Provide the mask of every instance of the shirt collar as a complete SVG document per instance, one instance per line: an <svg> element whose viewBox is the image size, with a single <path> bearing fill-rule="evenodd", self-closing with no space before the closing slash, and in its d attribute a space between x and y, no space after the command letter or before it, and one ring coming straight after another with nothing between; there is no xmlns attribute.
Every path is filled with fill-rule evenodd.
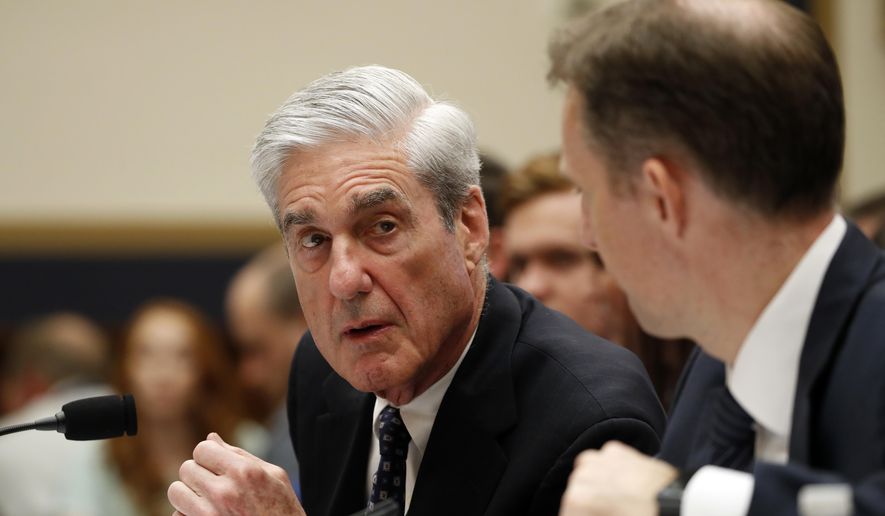
<svg viewBox="0 0 885 516"><path fill-rule="evenodd" d="M726 369L726 383L733 396L755 421L769 431L788 438L791 431L793 408L800 359L812 313L824 275L846 232L847 223L837 214L806 252L775 295L762 312L745 339L732 366Z"/></svg>
<svg viewBox="0 0 885 516"><path fill-rule="evenodd" d="M438 410L444 396L463 360L471 346L476 334L475 330L458 360L447 373L424 392L406 404L399 407L401 416L414 444L423 456ZM376 439L378 438L379 419L381 411L390 404L386 399L376 396L373 415L373 429Z"/></svg>

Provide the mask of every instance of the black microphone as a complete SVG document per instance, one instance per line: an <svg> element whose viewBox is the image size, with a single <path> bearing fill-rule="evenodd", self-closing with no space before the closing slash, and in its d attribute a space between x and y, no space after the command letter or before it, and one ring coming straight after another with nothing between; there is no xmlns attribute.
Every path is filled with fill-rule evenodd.
<svg viewBox="0 0 885 516"><path fill-rule="evenodd" d="M134 436L137 432L137 420L135 402L131 393L122 396L116 395L99 396L72 401L62 406L62 410L54 416L43 418L34 422L0 428L0 436L27 430L56 431L65 435L66 439L79 441L111 438L125 435Z"/></svg>

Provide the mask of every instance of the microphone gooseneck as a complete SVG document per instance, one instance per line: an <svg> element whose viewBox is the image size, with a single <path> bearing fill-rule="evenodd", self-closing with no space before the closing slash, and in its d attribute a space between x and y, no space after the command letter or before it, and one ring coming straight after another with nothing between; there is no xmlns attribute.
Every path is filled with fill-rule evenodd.
<svg viewBox="0 0 885 516"><path fill-rule="evenodd" d="M31 423L18 424L0 429L0 436L33 429L63 433L68 440L91 440L111 438L124 435L134 436L137 432L137 418L134 398L130 393L122 396L115 395L101 396L78 400L65 404L55 416L46 417Z"/></svg>

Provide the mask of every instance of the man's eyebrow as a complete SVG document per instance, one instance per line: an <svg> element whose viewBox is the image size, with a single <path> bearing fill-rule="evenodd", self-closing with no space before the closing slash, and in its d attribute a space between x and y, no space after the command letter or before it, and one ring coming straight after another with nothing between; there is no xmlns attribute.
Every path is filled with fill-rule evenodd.
<svg viewBox="0 0 885 516"><path fill-rule="evenodd" d="M316 219L316 215L314 211L308 208L306 209L302 209L286 213L281 224L283 233L286 233L290 227L297 225L309 225L314 223Z"/></svg>
<svg viewBox="0 0 885 516"><path fill-rule="evenodd" d="M404 195L400 192L390 187L381 187L370 191L354 195L351 199L350 208L351 215L380 206L393 200L410 208L412 207Z"/></svg>

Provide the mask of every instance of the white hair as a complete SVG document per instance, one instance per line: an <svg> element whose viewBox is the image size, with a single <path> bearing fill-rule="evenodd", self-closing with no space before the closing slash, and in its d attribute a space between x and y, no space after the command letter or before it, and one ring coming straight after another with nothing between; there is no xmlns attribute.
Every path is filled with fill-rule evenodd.
<svg viewBox="0 0 885 516"><path fill-rule="evenodd" d="M433 193L443 223L450 230L454 230L454 219L472 185L479 185L479 162L474 126L465 111L449 103L432 99L416 80L401 71L379 66L365 66L352 68L322 77L291 96L269 119L256 141L251 158L252 174L274 215L276 222L280 224L277 201L277 187L282 170L293 153L334 142L362 137L383 144L391 143L404 153L407 165L421 183Z"/></svg>

